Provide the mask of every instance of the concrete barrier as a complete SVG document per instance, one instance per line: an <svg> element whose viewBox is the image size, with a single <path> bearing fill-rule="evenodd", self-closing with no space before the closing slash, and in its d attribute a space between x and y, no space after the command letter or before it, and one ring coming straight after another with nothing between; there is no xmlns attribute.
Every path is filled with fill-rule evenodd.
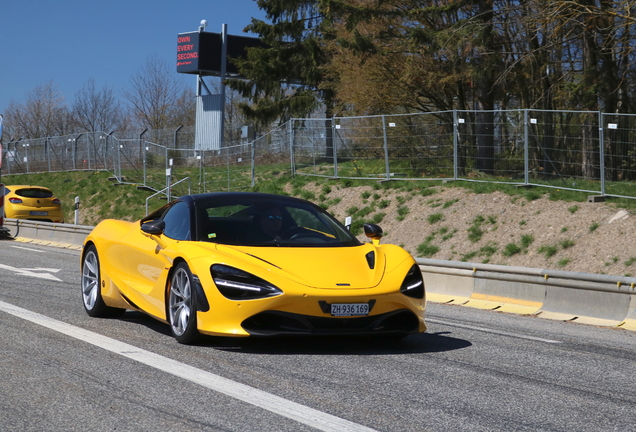
<svg viewBox="0 0 636 432"><path fill-rule="evenodd" d="M19 219L5 219L4 225L9 231L9 235L17 239L29 239L43 244L56 243L62 245L81 247L86 236L92 231L93 227L80 225L54 223Z"/></svg>
<svg viewBox="0 0 636 432"><path fill-rule="evenodd" d="M465 306L516 313L536 315L543 318L578 322L595 325L608 326L618 326L625 329L636 330L636 278L607 275L482 264L426 259L416 259L424 276L428 299L435 302L451 303L460 301Z"/></svg>
<svg viewBox="0 0 636 432"><path fill-rule="evenodd" d="M472 277L472 270L464 269L452 269L447 267L425 266L420 265L427 291L427 299L434 302L456 304L465 304L470 298L474 290L474 280ZM436 287L432 291L427 288L430 286Z"/></svg>
<svg viewBox="0 0 636 432"><path fill-rule="evenodd" d="M630 300L629 311L626 318L619 326L622 328L636 331L636 296L631 296Z"/></svg>

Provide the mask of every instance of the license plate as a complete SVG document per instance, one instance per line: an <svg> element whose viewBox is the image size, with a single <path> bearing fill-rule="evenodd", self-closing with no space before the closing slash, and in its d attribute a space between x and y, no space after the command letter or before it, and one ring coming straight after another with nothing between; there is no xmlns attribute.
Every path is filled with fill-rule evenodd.
<svg viewBox="0 0 636 432"><path fill-rule="evenodd" d="M369 314L369 303L355 303L353 304L331 304L331 316L365 316Z"/></svg>
<svg viewBox="0 0 636 432"><path fill-rule="evenodd" d="M44 216L48 215L48 212L44 211L30 211L30 215L37 216Z"/></svg>

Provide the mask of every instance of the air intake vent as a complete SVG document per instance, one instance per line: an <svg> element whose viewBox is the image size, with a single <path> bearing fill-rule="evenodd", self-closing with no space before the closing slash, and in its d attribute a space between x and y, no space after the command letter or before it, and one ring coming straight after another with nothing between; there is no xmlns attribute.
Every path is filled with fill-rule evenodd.
<svg viewBox="0 0 636 432"><path fill-rule="evenodd" d="M373 250L365 255L367 261L370 269L374 269L375 265L375 253Z"/></svg>

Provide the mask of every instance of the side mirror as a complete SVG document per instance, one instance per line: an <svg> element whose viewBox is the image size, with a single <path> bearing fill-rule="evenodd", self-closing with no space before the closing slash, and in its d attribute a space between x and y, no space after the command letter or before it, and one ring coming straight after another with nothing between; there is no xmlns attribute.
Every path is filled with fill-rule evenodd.
<svg viewBox="0 0 636 432"><path fill-rule="evenodd" d="M165 222L162 220L155 220L142 223L141 228L142 232L149 235L158 235L162 234L165 228Z"/></svg>
<svg viewBox="0 0 636 432"><path fill-rule="evenodd" d="M381 227L375 224L366 224L366 222L363 226L364 232L367 237L375 241L379 242L379 241L383 235L383 231Z"/></svg>

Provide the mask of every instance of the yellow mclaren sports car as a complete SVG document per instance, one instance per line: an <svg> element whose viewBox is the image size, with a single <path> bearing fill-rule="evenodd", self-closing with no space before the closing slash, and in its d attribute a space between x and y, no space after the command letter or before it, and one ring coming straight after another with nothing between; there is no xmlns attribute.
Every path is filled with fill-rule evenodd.
<svg viewBox="0 0 636 432"><path fill-rule="evenodd" d="M270 194L239 192L188 195L179 198L137 222L106 220L98 224L86 238L81 256L81 285L84 309L91 316L117 316L128 310L141 311L169 325L176 340L185 344L195 343L201 334L217 336L250 337L293 335L382 335L398 337L425 331L425 288L421 272L412 255L396 245L380 244L382 229L377 225L365 224L364 231L370 242L360 242L349 230L321 208L305 200Z"/></svg>

